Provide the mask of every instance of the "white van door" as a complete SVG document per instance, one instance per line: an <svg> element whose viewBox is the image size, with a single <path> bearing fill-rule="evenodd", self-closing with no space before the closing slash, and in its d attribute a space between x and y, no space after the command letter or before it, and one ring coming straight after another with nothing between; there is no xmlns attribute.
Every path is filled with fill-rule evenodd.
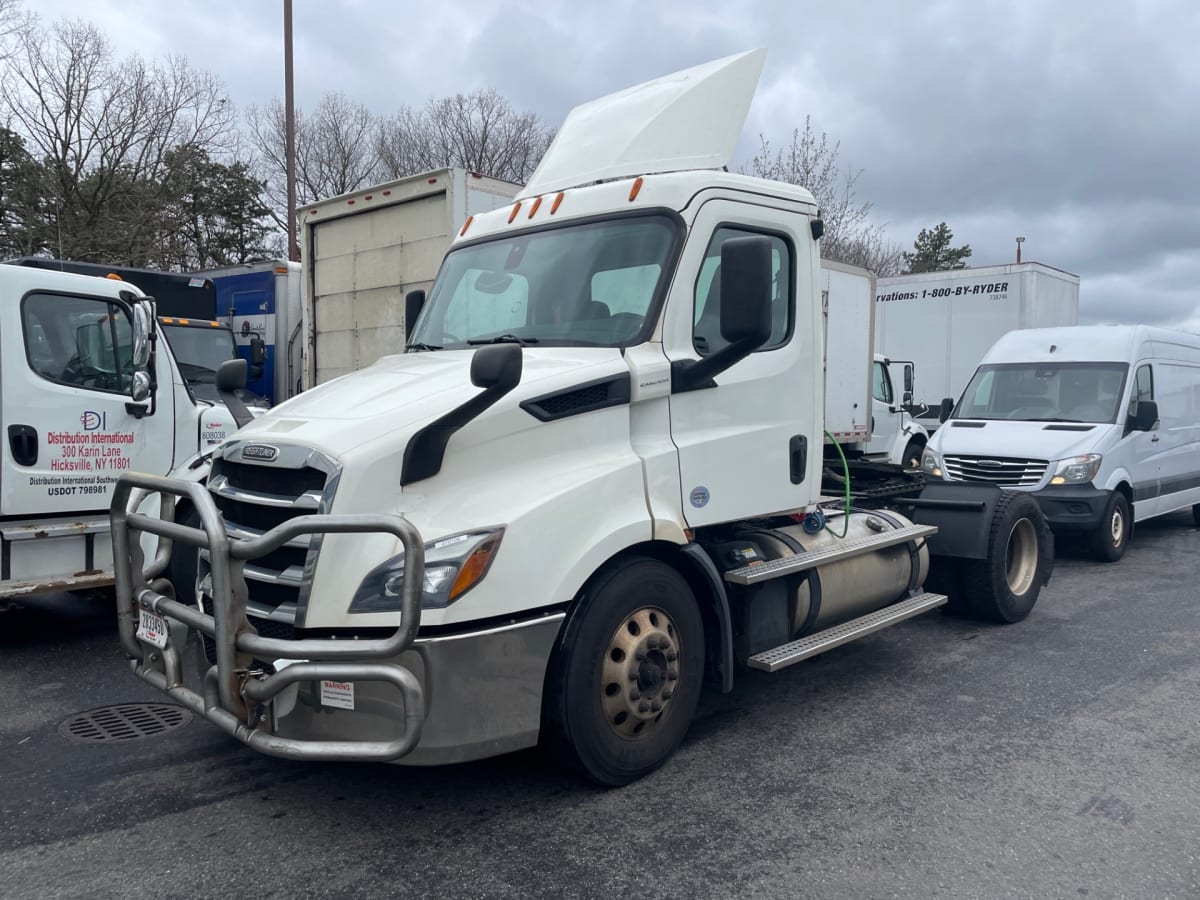
<svg viewBox="0 0 1200 900"><path fill-rule="evenodd" d="M1148 432L1132 431L1122 440L1127 456L1127 467L1133 482L1134 500L1134 521L1141 521L1158 514L1162 511L1160 479L1161 449L1163 445L1159 427ZM1146 400L1155 400L1154 372L1151 363L1144 362L1136 365L1127 412L1130 417L1136 415L1139 402Z"/></svg>
<svg viewBox="0 0 1200 900"><path fill-rule="evenodd" d="M171 378L164 361L160 360L158 407L154 416L142 415L150 405L130 403L132 327L127 309L110 298L57 293L35 289L21 297L18 316L4 319L0 413L3 424L3 450L0 465L0 511L6 516L38 517L106 511L114 482L123 471L135 470L162 475L168 473L174 452Z"/></svg>
<svg viewBox="0 0 1200 900"><path fill-rule="evenodd" d="M1156 433L1159 463L1159 485L1158 512L1165 513L1200 503L1200 366L1169 362L1156 362L1155 367L1155 396L1159 412L1159 427Z"/></svg>

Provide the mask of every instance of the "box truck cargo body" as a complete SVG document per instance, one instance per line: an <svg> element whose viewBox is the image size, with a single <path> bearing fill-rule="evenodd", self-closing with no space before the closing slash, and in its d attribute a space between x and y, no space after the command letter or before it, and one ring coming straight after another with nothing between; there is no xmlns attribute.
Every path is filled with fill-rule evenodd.
<svg viewBox="0 0 1200 900"><path fill-rule="evenodd" d="M303 383L304 389L366 366L387 355L403 352L405 343L404 296L408 291L429 289L448 246L468 217L508 204L521 187L454 167L413 176L313 204L299 210L301 224L304 362Z"/></svg>
<svg viewBox="0 0 1200 900"><path fill-rule="evenodd" d="M944 397L958 398L986 352L1003 335L1011 330L1076 325L1078 321L1079 276L1039 263L1033 262L904 275L878 279L876 293L875 350L889 357L914 361L916 374L914 403L928 405L934 428L939 403Z"/></svg>

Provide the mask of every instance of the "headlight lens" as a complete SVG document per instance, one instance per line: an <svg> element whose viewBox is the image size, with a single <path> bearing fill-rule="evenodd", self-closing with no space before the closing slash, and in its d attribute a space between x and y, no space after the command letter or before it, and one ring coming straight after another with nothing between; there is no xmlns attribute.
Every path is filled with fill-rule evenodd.
<svg viewBox="0 0 1200 900"><path fill-rule="evenodd" d="M937 478L942 478L943 474L940 457L938 453L926 446L923 451L922 456L922 470L924 474Z"/></svg>
<svg viewBox="0 0 1200 900"><path fill-rule="evenodd" d="M422 609L446 607L463 595L483 579L491 565L503 535L503 528L469 532L440 539L425 545L425 564L421 603ZM356 613L397 611L401 609L401 595L404 570L404 554L402 553L373 569L363 580L353 598L349 612Z"/></svg>
<svg viewBox="0 0 1200 900"><path fill-rule="evenodd" d="M1098 472L1102 461L1102 454L1086 454L1065 459L1059 462L1050 484L1055 485L1087 483L1092 481Z"/></svg>

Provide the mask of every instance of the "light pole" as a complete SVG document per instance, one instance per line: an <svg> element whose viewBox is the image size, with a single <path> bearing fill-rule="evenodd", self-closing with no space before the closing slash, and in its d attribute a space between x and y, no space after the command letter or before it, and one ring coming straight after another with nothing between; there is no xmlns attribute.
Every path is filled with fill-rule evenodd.
<svg viewBox="0 0 1200 900"><path fill-rule="evenodd" d="M299 261L300 257L299 249L296 239L296 191L295 168L295 137L292 40L292 0L284 0L284 34L285 44L284 51L285 73L285 140L287 203L287 235L288 257L290 261Z"/></svg>
<svg viewBox="0 0 1200 900"><path fill-rule="evenodd" d="M1016 255L1016 263L1021 265L1022 259L1022 252L1021 244L1025 241L1025 237L1019 235L1016 239L1017 248Z"/></svg>

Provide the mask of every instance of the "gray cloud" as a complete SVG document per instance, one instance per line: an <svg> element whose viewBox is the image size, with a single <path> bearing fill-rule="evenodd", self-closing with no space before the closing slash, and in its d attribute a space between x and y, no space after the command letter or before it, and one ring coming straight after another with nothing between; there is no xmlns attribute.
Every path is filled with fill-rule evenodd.
<svg viewBox="0 0 1200 900"><path fill-rule="evenodd" d="M556 124L574 104L654 76L754 46L769 47L768 65L738 153L748 159L762 133L781 146L807 114L840 145L843 169L863 169L858 189L891 239L907 248L920 228L947 221L958 241L972 244L975 264L1011 261L1017 234L1026 236L1025 255L1081 275L1081 318L1090 321L1143 321L1200 328L1200 181L1200 134L1194 112L1200 89L1200 5L1188 0L1145 0L1105 5L1085 0L981 0L900 5L858 0L823 6L784 0L609 0L604 3L462 0L416 5L367 0L316 3L296 0L296 97L309 106L326 90L339 90L379 113L477 87L493 87L517 106ZM262 103L283 93L279 3L163 3L150 0L38 0L42 18L87 17L103 28L121 52L178 53L222 77L237 104Z"/></svg>

